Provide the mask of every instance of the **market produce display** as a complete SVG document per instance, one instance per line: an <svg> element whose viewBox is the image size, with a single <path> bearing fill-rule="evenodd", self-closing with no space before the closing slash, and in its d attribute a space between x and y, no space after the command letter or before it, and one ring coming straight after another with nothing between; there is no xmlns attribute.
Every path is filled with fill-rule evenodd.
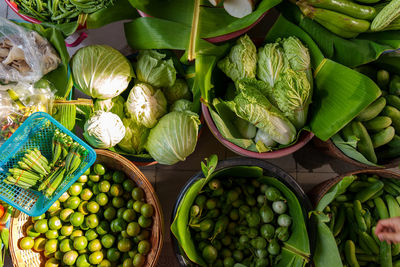
<svg viewBox="0 0 400 267"><path fill-rule="evenodd" d="M212 111L211 114L218 129L226 139L250 151L265 152L291 145L295 142L298 132L302 130L307 121L308 107L311 101L312 96L313 78L311 74L310 56L308 50L297 37L292 37L279 40L275 43L268 43L257 50L255 46L248 36L245 35L238 39L237 43L225 58L218 62L218 66L233 82L228 85L223 98L213 98L213 107L222 120L218 120Z"/></svg>
<svg viewBox="0 0 400 267"><path fill-rule="evenodd" d="M9 239L10 235L8 227L8 223L11 217L13 210L13 208L5 203L4 202L0 202L0 266L2 267L4 266L6 253L8 253L9 245Z"/></svg>
<svg viewBox="0 0 400 267"><path fill-rule="evenodd" d="M140 51L135 64L136 78L128 94L121 95L129 86L131 80L135 75L130 62L119 51L107 46L95 45L82 48L75 54L71 62L73 78L76 86L83 92L96 99L94 105L94 112L86 122L84 126L84 138L93 146L97 148L107 148L123 154L151 158L162 164L171 165L183 160L194 151L197 141L198 130L200 122L197 114L193 112L192 94L186 81L178 76L172 59L165 54L152 50Z"/></svg>
<svg viewBox="0 0 400 267"><path fill-rule="evenodd" d="M344 38L353 38L364 32L373 32L395 30L400 30L400 2L395 0L387 2L383 2L379 0L365 1L337 0L301 0L297 1L294 1L304 15L314 20L333 33Z"/></svg>
<svg viewBox="0 0 400 267"><path fill-rule="evenodd" d="M386 242L382 242L375 236L375 226L379 220L394 217L400 216L400 184L398 179L384 178L369 174L359 174L343 178L345 179L329 191L335 193L333 200L324 209L324 213L331 218L327 225L335 238L343 264L347 264L347 266L398 266L399 262L400 244L391 244ZM338 187L342 187L340 191L336 191ZM336 253L333 249L330 253ZM320 202L324 202L323 198Z"/></svg>
<svg viewBox="0 0 400 267"><path fill-rule="evenodd" d="M380 70L376 71L371 67L367 67L372 70L371 75L375 75L374 79L380 87L383 95L376 100L366 108L350 123L341 130L340 135L335 135L332 139L333 143L344 153L348 156L363 163L370 165L377 164L382 164L394 158L400 156L399 144L400 124L400 77L394 74L390 75L386 70Z"/></svg>
<svg viewBox="0 0 400 267"><path fill-rule="evenodd" d="M92 265L103 266L116 266L120 264L127 266L144 266L146 262L146 255L151 251L151 244L149 240L151 233L149 228L152 224L153 206L145 202L145 192L131 180L126 178L123 172L106 169L102 164L96 164L83 175L52 206L46 213L38 217L32 217L32 223L27 228L25 237L19 240L19 248L26 250L32 249L36 252L43 253L47 259L46 266L88 266Z"/></svg>

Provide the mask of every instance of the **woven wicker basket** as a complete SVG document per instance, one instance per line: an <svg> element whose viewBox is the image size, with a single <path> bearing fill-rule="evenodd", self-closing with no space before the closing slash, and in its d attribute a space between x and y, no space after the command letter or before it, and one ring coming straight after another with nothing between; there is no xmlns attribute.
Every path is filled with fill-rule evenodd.
<svg viewBox="0 0 400 267"><path fill-rule="evenodd" d="M146 202L153 205L154 209L152 232L150 240L152 247L151 252L147 255L146 266L149 267L155 267L160 255L163 243L164 229L163 216L160 204L153 187L147 179L134 164L125 158L113 152L105 150L96 150L97 156L96 163L101 163L110 168L120 170L124 172L126 176L134 180L136 184L144 190L146 195ZM44 266L46 259L42 253L36 253L31 250L21 250L18 246L19 240L25 236L26 229L30 224L30 217L23 213L16 211L12 217L10 227L10 252L14 267L35 267Z"/></svg>

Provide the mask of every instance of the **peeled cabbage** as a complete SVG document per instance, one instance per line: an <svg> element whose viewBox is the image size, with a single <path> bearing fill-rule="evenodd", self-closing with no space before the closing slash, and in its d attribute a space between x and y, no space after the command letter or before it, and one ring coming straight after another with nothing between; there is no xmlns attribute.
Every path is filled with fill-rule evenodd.
<svg viewBox="0 0 400 267"><path fill-rule="evenodd" d="M142 125L148 128L154 127L160 117L167 113L167 102L164 95L161 90L156 90L150 85L144 83L140 83L135 85L131 90L128 97L126 104L126 108L128 112L132 118L137 124Z"/></svg>
<svg viewBox="0 0 400 267"><path fill-rule="evenodd" d="M84 93L94 98L107 99L115 97L122 93L127 87L132 77L135 77L131 64L118 50L106 45L89 45L78 50L71 60L72 74L75 86Z"/></svg>
<svg viewBox="0 0 400 267"><path fill-rule="evenodd" d="M151 130L146 144L146 148L150 155L157 161L162 164L171 165L184 160L194 151L197 142L198 130L200 122L197 114L190 112L178 112L174 111L162 117L156 126Z"/></svg>
<svg viewBox="0 0 400 267"><path fill-rule="evenodd" d="M123 97L119 96L112 98L103 100L99 99L96 100L94 104L94 109L95 111L100 110L108 112L111 112L117 115L122 119L125 117L124 112L124 107L125 101Z"/></svg>
<svg viewBox="0 0 400 267"><path fill-rule="evenodd" d="M165 60L166 55L160 53L154 50L143 50L139 52L136 68L137 76L139 81L147 83L155 87L170 87L174 85L176 78L176 71L172 59Z"/></svg>
<svg viewBox="0 0 400 267"><path fill-rule="evenodd" d="M84 131L83 135L90 145L97 148L103 148L103 149L112 147L116 145L124 138L126 130L124 125L119 116L113 113L109 112L100 111L96 111L89 119L84 126Z"/></svg>
<svg viewBox="0 0 400 267"><path fill-rule="evenodd" d="M171 105L170 110L170 112L175 111L191 111L193 107L193 103L190 101L185 99L181 99L176 101Z"/></svg>
<svg viewBox="0 0 400 267"><path fill-rule="evenodd" d="M172 87L168 87L163 90L164 93L166 97L168 104L171 104L178 100L183 99L190 100L191 98L191 93L185 80L181 79L177 79Z"/></svg>
<svg viewBox="0 0 400 267"><path fill-rule="evenodd" d="M139 125L133 120L128 118L124 118L122 121L126 129L126 133L124 137L118 144L119 147L126 152L133 154L139 154L144 151L144 146L146 142L149 133L149 129L143 126Z"/></svg>

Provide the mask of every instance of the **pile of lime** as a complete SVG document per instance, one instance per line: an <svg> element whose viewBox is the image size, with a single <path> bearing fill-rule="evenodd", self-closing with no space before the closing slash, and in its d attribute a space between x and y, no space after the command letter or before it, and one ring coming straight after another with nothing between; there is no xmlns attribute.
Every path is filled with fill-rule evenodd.
<svg viewBox="0 0 400 267"><path fill-rule="evenodd" d="M229 267L239 263L248 266L262 267L275 265L280 259L281 243L289 239L292 219L288 212L287 202L280 191L275 187L260 183L257 179L236 178L212 179L196 198L190 212L189 226L199 253L210 266L219 266Z"/></svg>
<svg viewBox="0 0 400 267"><path fill-rule="evenodd" d="M57 200L45 214L37 217L32 217L32 224L26 228L26 236L19 241L20 248L24 250L32 249L37 252L43 252L47 259L45 267L64 266L74 266L81 267L97 265L102 267L113 266L144 266L146 259L146 255L151 251L151 245L149 241L151 234L152 217L154 212L153 206L145 202L145 194L142 188L138 187L131 179L125 177L124 172L108 170L101 164L95 164L92 171L88 170Z"/></svg>

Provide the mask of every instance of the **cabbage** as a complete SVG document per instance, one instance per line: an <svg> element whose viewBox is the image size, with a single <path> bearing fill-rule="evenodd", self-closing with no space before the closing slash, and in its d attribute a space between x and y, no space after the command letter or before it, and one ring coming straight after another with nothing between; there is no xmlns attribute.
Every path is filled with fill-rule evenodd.
<svg viewBox="0 0 400 267"><path fill-rule="evenodd" d="M122 121L126 129L126 133L124 137L118 144L119 147L126 152L133 154L139 154L144 150L144 146L147 139L149 133L149 129L143 126L138 125L134 120L128 118L124 118Z"/></svg>
<svg viewBox="0 0 400 267"><path fill-rule="evenodd" d="M176 71L172 59L165 60L166 55L159 53L154 50L143 50L139 52L136 68L137 76L139 81L147 83L155 87L170 87L174 85L176 78Z"/></svg>
<svg viewBox="0 0 400 267"><path fill-rule="evenodd" d="M96 100L94 104L94 109L95 111L100 110L108 112L111 112L117 115L122 119L125 117L124 112L124 107L125 101L123 97L119 96L112 98L103 100L99 99Z"/></svg>
<svg viewBox="0 0 400 267"><path fill-rule="evenodd" d="M132 119L136 121L139 125L143 125L148 128L154 127L157 122L157 120L167 112L167 102L164 95L161 90L154 90L152 86L148 84L143 83L139 83L134 86L131 90L128 97L126 104L126 108Z"/></svg>
<svg viewBox="0 0 400 267"><path fill-rule="evenodd" d="M272 139L270 135L259 129L255 137L255 141L256 143L261 142L267 147L272 147L276 145L276 142Z"/></svg>
<svg viewBox="0 0 400 267"><path fill-rule="evenodd" d="M177 79L172 87L168 87L163 90L164 93L166 97L168 104L171 104L180 99L183 99L190 100L192 97L187 84L185 80L181 79Z"/></svg>
<svg viewBox="0 0 400 267"><path fill-rule="evenodd" d="M234 123L239 132L242 136L243 137L247 139L251 139L255 137L256 135L257 129L254 125L243 119L239 117L236 117L234 121Z"/></svg>
<svg viewBox="0 0 400 267"><path fill-rule="evenodd" d="M289 63L284 53L284 50L280 47L278 43L268 43L263 47L259 48L257 56L258 57L257 68L257 77L261 80L267 83L272 87L274 86L277 80L278 80L283 69L287 67Z"/></svg>
<svg viewBox="0 0 400 267"><path fill-rule="evenodd" d="M112 147L116 145L124 138L126 130L119 116L113 113L109 112L100 111L96 111L89 119L84 126L84 131L83 135L90 145L97 148L108 148Z"/></svg>
<svg viewBox="0 0 400 267"><path fill-rule="evenodd" d="M197 142L198 130L200 122L197 114L190 112L180 112L174 111L162 117L156 126L151 130L146 144L146 148L150 155L157 161L162 164L172 165L179 161L183 161L194 151Z"/></svg>
<svg viewBox="0 0 400 267"><path fill-rule="evenodd" d="M171 105L170 110L170 112L175 111L191 111L193 107L193 103L190 101L185 99L181 99L176 101Z"/></svg>

